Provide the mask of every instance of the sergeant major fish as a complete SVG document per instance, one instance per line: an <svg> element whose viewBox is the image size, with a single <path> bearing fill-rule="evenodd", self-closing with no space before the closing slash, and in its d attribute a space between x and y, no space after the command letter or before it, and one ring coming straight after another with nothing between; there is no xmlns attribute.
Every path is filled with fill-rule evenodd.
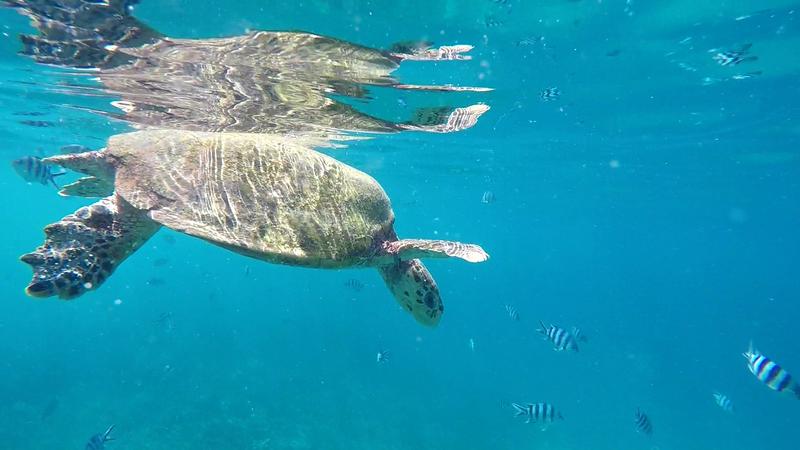
<svg viewBox="0 0 800 450"><path fill-rule="evenodd" d="M516 412L516 417L525 416L525 423L540 422L545 425L556 421L556 419L563 420L563 416L549 403L540 402L533 404L531 403L527 404L511 403Z"/></svg>
<svg viewBox="0 0 800 450"><path fill-rule="evenodd" d="M752 44L746 44L735 50L727 50L713 49L709 51L715 53L712 58L719 64L723 66L732 66L737 65L743 62L754 61L759 58L756 56L746 56Z"/></svg>
<svg viewBox="0 0 800 450"><path fill-rule="evenodd" d="M722 409L726 412L733 413L734 408L731 399L727 396L718 392L714 392L713 395L715 403Z"/></svg>
<svg viewBox="0 0 800 450"><path fill-rule="evenodd" d="M114 440L110 435L114 428L114 425L112 425L103 433L99 433L92 436L85 446L85 450L105 450L105 443L109 441Z"/></svg>
<svg viewBox="0 0 800 450"><path fill-rule="evenodd" d="M52 183L58 190L59 186L55 181L55 177L66 174L66 171L53 173L51 167L43 162L40 158L32 156L27 156L13 161L12 166L18 175L30 183L39 183L45 185Z"/></svg>
<svg viewBox="0 0 800 450"><path fill-rule="evenodd" d="M748 351L742 355L747 359L748 368L759 380L770 388L779 392L792 392L800 400L800 387L793 380L791 375L784 369L756 349L751 341Z"/></svg>
<svg viewBox="0 0 800 450"><path fill-rule="evenodd" d="M516 308L512 305L506 304L505 307L507 313L510 319L514 321L519 321L520 317L518 312Z"/></svg>
<svg viewBox="0 0 800 450"><path fill-rule="evenodd" d="M551 87L551 88L544 89L540 95L541 100L547 102L557 100L561 94L560 90L556 87Z"/></svg>
<svg viewBox="0 0 800 450"><path fill-rule="evenodd" d="M548 326L540 321L541 328L537 329L537 331L544 335L544 338L552 343L556 351L570 350L577 352L579 351L577 340L573 334L562 328L552 324Z"/></svg>
<svg viewBox="0 0 800 450"><path fill-rule="evenodd" d="M635 425L637 432L648 435L652 435L653 431L653 428L649 418L641 409L637 409L635 415Z"/></svg>
<svg viewBox="0 0 800 450"><path fill-rule="evenodd" d="M377 352L376 359L376 363L381 364L383 364L387 362L390 354L388 350L382 350Z"/></svg>

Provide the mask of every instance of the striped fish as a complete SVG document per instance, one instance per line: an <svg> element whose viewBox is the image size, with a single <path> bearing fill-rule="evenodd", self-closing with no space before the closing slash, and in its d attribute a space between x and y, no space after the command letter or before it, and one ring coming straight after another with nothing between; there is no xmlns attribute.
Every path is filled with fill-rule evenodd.
<svg viewBox="0 0 800 450"><path fill-rule="evenodd" d="M635 424L637 432L647 435L652 435L653 431L652 425L648 416L644 412L637 408L635 416Z"/></svg>
<svg viewBox="0 0 800 450"><path fill-rule="evenodd" d="M751 341L748 351L742 355L747 359L748 368L759 380L770 388L779 392L790 392L794 393L796 397L800 398L800 388L792 379L790 374L755 348Z"/></svg>
<svg viewBox="0 0 800 450"><path fill-rule="evenodd" d="M551 88L544 89L540 95L541 100L546 102L556 100L560 97L561 93L557 87L551 87Z"/></svg>
<svg viewBox="0 0 800 450"><path fill-rule="evenodd" d="M30 183L40 183L44 185L51 183L57 188L59 188L55 181L55 177L65 175L66 171L55 173L52 172L52 167L44 163L40 158L32 156L27 156L13 161L12 165L17 174Z"/></svg>
<svg viewBox="0 0 800 450"><path fill-rule="evenodd" d="M520 317L518 312L516 308L512 305L506 304L505 307L507 313L511 320L515 321L519 321Z"/></svg>
<svg viewBox="0 0 800 450"><path fill-rule="evenodd" d="M733 413L734 409L731 399L727 396L718 392L714 392L713 395L716 404L726 412L729 413Z"/></svg>
<svg viewBox="0 0 800 450"><path fill-rule="evenodd" d="M540 321L541 328L537 329L538 332L544 335L545 340L549 340L553 345L556 351L571 350L577 352L579 351L577 340L573 334L555 325L546 325Z"/></svg>
<svg viewBox="0 0 800 450"><path fill-rule="evenodd" d="M511 403L516 412L516 417L525 417L525 423L540 422L544 424L554 423L556 419L563 420L563 416L549 403L539 402L541 403L531 403L527 404Z"/></svg>
<svg viewBox="0 0 800 450"><path fill-rule="evenodd" d="M110 433L114 430L114 425L112 425L103 433L99 433L92 436L85 446L85 450L105 450L105 443L115 439L110 436Z"/></svg>
<svg viewBox="0 0 800 450"><path fill-rule="evenodd" d="M386 363L389 359L390 354L388 350L380 350L379 352L378 350L376 357L376 361L378 364L382 364Z"/></svg>

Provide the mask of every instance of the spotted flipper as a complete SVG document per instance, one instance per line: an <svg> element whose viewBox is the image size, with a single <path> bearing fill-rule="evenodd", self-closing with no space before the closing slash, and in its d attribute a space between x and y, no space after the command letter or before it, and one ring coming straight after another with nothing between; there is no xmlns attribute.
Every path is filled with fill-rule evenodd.
<svg viewBox="0 0 800 450"><path fill-rule="evenodd" d="M379 266L378 270L397 301L406 311L410 312L419 323L429 326L437 325L443 312L443 306L438 287L430 274L421 261L414 259L403 261L397 261L391 265Z"/></svg>
<svg viewBox="0 0 800 450"><path fill-rule="evenodd" d="M47 240L33 252L23 255L20 259L31 266L34 272L32 279L26 290L27 295L37 297L57 296L63 299L75 298L90 290L95 289L109 277L120 263L143 244L160 226L141 211L135 209L119 197L111 196L83 208L44 228Z"/></svg>
<svg viewBox="0 0 800 450"><path fill-rule="evenodd" d="M389 54L400 61L410 60L417 61L432 61L455 60L470 60L471 56L465 54L475 48L471 45L453 45L449 46L443 46L436 48L429 48L426 46L419 46L415 47L409 46L400 50L404 52L393 52Z"/></svg>
<svg viewBox="0 0 800 450"><path fill-rule="evenodd" d="M418 258L442 258L453 257L474 263L483 262L489 259L489 255L479 246L475 244L467 244L459 242L438 240L405 239L401 240L388 242L384 245L384 249L388 254L396 256L404 260Z"/></svg>
<svg viewBox="0 0 800 450"><path fill-rule="evenodd" d="M409 123L403 124L398 124L400 128L411 131L419 131L441 133L447 133L461 131L470 128L475 125L480 117L491 108L484 104L476 104L468 107L451 109L447 108L430 108L417 111L413 120Z"/></svg>
<svg viewBox="0 0 800 450"><path fill-rule="evenodd" d="M84 177L70 184L63 186L59 192L60 195L65 196L98 197L104 197L113 193L114 187L111 182L95 177L91 176L89 177Z"/></svg>

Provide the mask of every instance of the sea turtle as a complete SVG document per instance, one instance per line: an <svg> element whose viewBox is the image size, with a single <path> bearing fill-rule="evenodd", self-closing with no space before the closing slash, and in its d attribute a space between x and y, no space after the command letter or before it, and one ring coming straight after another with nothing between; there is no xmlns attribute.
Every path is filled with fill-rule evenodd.
<svg viewBox="0 0 800 450"><path fill-rule="evenodd" d="M268 134L203 132L171 130L146 130L112 136L104 150L48 157L42 161L90 175L63 187L61 194L104 198L45 227L46 241L33 252L23 255L20 259L33 267L34 275L25 292L34 297L58 296L69 300L101 285L124 259L136 250L163 225L248 256L274 263L320 268L376 267L399 303L424 325L436 325L443 311L439 290L429 272L417 257L455 257L471 262L484 262L489 256L477 245L437 240L398 240L393 228L394 216L388 196L372 177L310 148L302 139Z"/></svg>

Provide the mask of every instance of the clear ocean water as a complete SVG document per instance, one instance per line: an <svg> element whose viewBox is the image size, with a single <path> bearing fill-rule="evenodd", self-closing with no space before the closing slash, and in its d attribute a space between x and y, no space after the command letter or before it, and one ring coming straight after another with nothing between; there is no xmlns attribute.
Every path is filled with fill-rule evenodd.
<svg viewBox="0 0 800 450"><path fill-rule="evenodd" d="M58 196L54 187L24 182L9 163L26 155L50 156L69 143L98 148L130 125L92 112L113 109L114 96L81 96L63 88L74 76L61 67L39 64L20 54L19 33L36 34L26 18L9 8L0 8L0 150L7 163L0 172L4 204L0 234L0 449L83 449L91 436L116 424L109 450L415 449L678 450L796 450L800 401L769 389L749 372L742 355L751 341L788 371L800 375L797 326L800 318L800 77L800 4L791 1L491 0L340 0L276 1L142 0L132 15L168 37L194 39L242 35L253 30L303 30L378 49L406 39L474 45L472 61L406 62L392 75L407 83L488 86L493 92L417 92L368 87L370 98L341 100L359 110L391 121L405 120L416 107L485 103L492 108L471 129L447 134L412 132L379 134L326 153L375 177L392 199L399 236L479 242L492 258L482 265L448 260L426 260L441 290L446 312L437 328L422 327L400 309L374 269L320 270L265 264L164 228L126 261L101 288L69 302L25 296L31 269L17 259L42 243L42 228L92 201ZM588 338L578 352L557 352L536 332L540 322L579 327ZM550 402L565 416L547 429L515 417L509 402ZM652 437L636 432L635 409L646 411L654 427ZM729 395L736 411L729 415L713 402L714 390ZM727 63L716 55L739 51L744 61ZM541 93L555 87L561 95L546 102ZM378 365L375 354L385 349L390 359ZM516 307L520 320L511 320L505 305Z"/></svg>

